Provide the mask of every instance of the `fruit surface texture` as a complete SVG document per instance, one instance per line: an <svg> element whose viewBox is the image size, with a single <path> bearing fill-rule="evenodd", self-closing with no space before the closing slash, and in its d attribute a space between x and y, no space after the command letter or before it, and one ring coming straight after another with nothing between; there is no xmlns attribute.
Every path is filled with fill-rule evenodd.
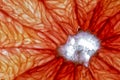
<svg viewBox="0 0 120 80"><path fill-rule="evenodd" d="M0 0L0 80L120 80L120 0Z"/></svg>

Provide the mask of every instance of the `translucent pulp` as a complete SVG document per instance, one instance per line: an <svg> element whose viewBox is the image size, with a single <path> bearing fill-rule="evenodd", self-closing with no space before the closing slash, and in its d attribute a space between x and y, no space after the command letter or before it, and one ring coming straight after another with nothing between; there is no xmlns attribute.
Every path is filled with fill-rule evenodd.
<svg viewBox="0 0 120 80"><path fill-rule="evenodd" d="M96 52L100 47L100 43L99 39L97 39L94 35L87 32L79 32L78 34L73 36L69 36L67 41L66 44L63 45L59 47L58 51L60 52L60 56L61 55L66 59L71 61L74 62L82 64L87 67L90 59L92 55L94 55Z"/></svg>

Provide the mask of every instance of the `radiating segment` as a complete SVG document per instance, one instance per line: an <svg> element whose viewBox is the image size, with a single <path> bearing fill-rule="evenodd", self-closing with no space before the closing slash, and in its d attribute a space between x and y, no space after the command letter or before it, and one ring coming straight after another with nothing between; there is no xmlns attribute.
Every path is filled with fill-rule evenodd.
<svg viewBox="0 0 120 80"><path fill-rule="evenodd" d="M0 9L5 12L6 12L6 14L18 21L20 23L28 27L39 30L51 29L50 28L51 25L49 20L51 19L47 19L46 15L47 13L43 4L39 2L37 1L39 0L31 0L27 1L21 0L23 1L15 0L17 1L12 0L6 1L2 0L0 3L1 4ZM50 14L49 15L50 17Z"/></svg>
<svg viewBox="0 0 120 80"><path fill-rule="evenodd" d="M75 73L75 80L94 80L94 79L88 68L85 67L81 65L77 65L79 66L76 66Z"/></svg>
<svg viewBox="0 0 120 80"><path fill-rule="evenodd" d="M57 76L56 74L55 80L74 80L75 75L74 74L74 65L71 63L64 63L59 70Z"/></svg>
<svg viewBox="0 0 120 80"><path fill-rule="evenodd" d="M42 40L46 42L47 42L47 41L51 43L50 45L53 45L54 47L51 48L55 48L56 46L57 45L57 46L63 43L65 43L65 41L67 37L68 33L67 35L60 25L56 24L54 20L52 18L50 14L46 12L42 12L44 11L42 9L40 13L46 16L41 16L45 18L40 18L44 20L42 20L42 24L35 23L35 21L32 25L32 23L26 24L23 23L28 23L26 21L22 20L24 22L20 22L19 18L16 19L16 18L11 15L13 14L8 14L9 13L11 12L4 11L7 13L7 14L8 15L3 14L4 10L3 12L2 10L0 15L2 15L0 19L1 21L5 22L6 25L4 26L8 27L8 24L9 23L11 28L11 26L13 26L17 29L15 30L19 30L17 31L22 34L23 33L25 33L27 38L26 40L25 38L25 43L28 44L32 42L32 41L29 36L33 35L32 36L32 37L36 35L37 39L38 39L38 35L41 34L43 35L42 38L43 36L47 39ZM58 35L60 35L58 40L57 38L52 39L54 38L50 39L52 40L51 42L49 38L47 38L48 35L48 37L50 36L47 34L56 34L51 36L54 37L58 37ZM42 43L42 47L44 46L48 47L46 46L49 46L49 43L43 44L45 43L39 40L35 40L37 42ZM19 36L21 40L23 38L20 34L16 34L16 32L14 33L18 36L17 37ZM38 48L42 48L38 46L40 45L39 44L35 44L37 45L34 47ZM46 28L41 28L43 27L39 28L39 27L43 25L45 25ZM22 44L23 41L19 40L22 41L16 45L18 45ZM31 44L29 45L32 46L33 46L34 43L33 43ZM56 43L55 40L54 39L55 39L59 42ZM26 18L29 20L31 19ZM46 35L43 34L47 33ZM57 44L55 45L54 42ZM40 39L41 36L39 36ZM35 34L30 34L33 33ZM29 34L31 35L26 35ZM41 2L40 4L42 4Z"/></svg>
<svg viewBox="0 0 120 80"><path fill-rule="evenodd" d="M97 4L98 0L83 0L85 1L81 0L76 0L75 3L76 7L75 5L76 10L76 14L78 21L78 23L81 29L84 30L88 30L88 27L91 26L91 22L90 21L94 12L95 11L93 11Z"/></svg>
<svg viewBox="0 0 120 80"><path fill-rule="evenodd" d="M26 80L54 80L54 78L57 73L63 62L63 59L59 58L61 59L57 59L53 60L46 64L42 66L37 66L36 68L32 69L17 77L15 80L21 80L19 79Z"/></svg>
<svg viewBox="0 0 120 80"><path fill-rule="evenodd" d="M109 80L119 80L120 76L119 77L119 72L115 70L113 69L115 68L113 68L109 65L105 63L102 59L103 58L98 59L98 57L93 57L95 58L92 58L90 65L90 71L94 78L95 79L100 80L104 79L103 80L111 79Z"/></svg>
<svg viewBox="0 0 120 80"><path fill-rule="evenodd" d="M2 0L0 3L1 4L0 8L8 13L8 14L16 19L17 19L21 22L25 22L23 23L28 25L41 23L41 14L39 10L41 9L38 7L38 3L39 4L37 0L32 1L34 0L23 1L25 0L18 1L20 0L15 1L13 0L6 1L8 0Z"/></svg>
<svg viewBox="0 0 120 80"><path fill-rule="evenodd" d="M35 0L23 1L25 0L21 1L17 0L17 1L10 0L8 1L2 1L0 2L1 6L0 9L4 11L10 16L15 19L20 23L21 23L27 27L30 27L37 30L44 31L51 30L53 26L53 25L51 24L56 23L58 24L62 26L58 26L63 28L65 28L63 29L67 32L66 33L70 34L70 32L72 33L76 33L78 27L78 23L77 25L75 14L74 13L73 14L74 10L72 5L74 5L72 1L67 1L67 0L60 3L59 1L39 1ZM65 24L67 26L64 26ZM62 25L63 23L64 25ZM54 27L56 27L55 25ZM71 29L73 30L70 30Z"/></svg>
<svg viewBox="0 0 120 80"><path fill-rule="evenodd" d="M119 16L120 8L120 0L108 0L110 1L106 0L101 0L103 1L95 0L90 0L84 1L78 0L76 1L77 7L77 13L79 24L83 30L87 30L89 29L96 34L100 34L101 33L96 33L105 25L102 25L106 23L104 23L105 21L108 25L109 24L112 22L107 22L109 20L107 19L111 20L108 18L115 17L113 16L118 14ZM117 19L116 21L118 21ZM114 27L113 25L112 27Z"/></svg>
<svg viewBox="0 0 120 80"><path fill-rule="evenodd" d="M120 9L120 2L119 4L120 0L112 0L114 1L111 0L107 1L109 0L104 0L99 2L98 3L95 9L94 10L93 16L92 17L90 21L91 21L90 26L89 24L89 29L96 34L100 35L100 33L102 37L103 36L106 35L107 38L107 34L110 35L108 34L112 34L108 32L111 32L111 30L114 30L115 25L119 20L120 19L116 17L119 15ZM103 34L104 31L105 34ZM102 39L104 37L100 38Z"/></svg>
<svg viewBox="0 0 120 80"><path fill-rule="evenodd" d="M120 56L119 51L111 50L113 49L109 50L106 48L100 51L102 52L99 53L99 57L103 59L104 63L105 62L110 66L111 66L116 70L120 72L120 67L119 69L120 65Z"/></svg>
<svg viewBox="0 0 120 80"><path fill-rule="evenodd" d="M15 79L13 78L27 71L28 70L37 66L40 66L50 61L56 57L53 54L52 56L53 52L53 51L46 50L46 51L39 50L27 49L17 48L14 48L10 49L0 49L0 66L1 64L0 71L0 75L1 73L0 79L10 80Z"/></svg>
<svg viewBox="0 0 120 80"><path fill-rule="evenodd" d="M52 0L45 0L44 2L45 8L46 6L46 10L48 10L54 20L54 22L55 22L60 25L61 25L61 26L66 33L68 34L72 34L76 33L77 30L79 26L78 27L77 20L75 12L75 8L74 7L75 5L73 0L61 0L63 1L56 0L58 1L54 0L50 1Z"/></svg>
<svg viewBox="0 0 120 80"><path fill-rule="evenodd" d="M106 41L102 43L102 46L109 50L114 50L119 53L120 51L120 34L116 35L115 35L108 40L106 40Z"/></svg>
<svg viewBox="0 0 120 80"><path fill-rule="evenodd" d="M0 21L0 45L1 43L0 47L25 47L32 48L30 47L35 48L49 48L50 45L51 47L51 49L55 49L56 47L56 45L50 40L49 39L45 34L44 36L44 33L37 31L34 30L30 28L27 28L16 22L17 21L12 20L11 22L5 21Z"/></svg>
<svg viewBox="0 0 120 80"><path fill-rule="evenodd" d="M120 11L119 13L115 13L117 14L113 16L106 20L99 23L98 26L97 28L96 26L96 31L95 29L96 34L101 40L102 41L108 40L117 35L120 34L120 28L119 23L120 25L120 18L119 20L120 15ZM119 37L118 36L118 38L119 38Z"/></svg>

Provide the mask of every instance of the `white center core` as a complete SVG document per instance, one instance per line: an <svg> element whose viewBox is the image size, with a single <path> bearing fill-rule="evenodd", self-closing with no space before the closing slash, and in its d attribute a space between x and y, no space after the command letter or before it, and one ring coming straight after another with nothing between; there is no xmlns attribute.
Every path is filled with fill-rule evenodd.
<svg viewBox="0 0 120 80"><path fill-rule="evenodd" d="M96 52L100 47L100 41L93 35L87 32L82 32L78 33L79 34L73 36L69 36L67 41L66 44L65 44L61 46L60 47L58 50L60 52L60 56L61 54L64 58L73 62L76 62L82 64L87 67L90 59L92 55L94 55Z"/></svg>

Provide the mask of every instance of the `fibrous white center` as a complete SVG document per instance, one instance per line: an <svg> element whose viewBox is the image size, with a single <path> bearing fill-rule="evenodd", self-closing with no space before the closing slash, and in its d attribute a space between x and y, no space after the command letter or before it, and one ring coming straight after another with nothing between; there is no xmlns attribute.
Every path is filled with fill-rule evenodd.
<svg viewBox="0 0 120 80"><path fill-rule="evenodd" d="M100 47L100 41L93 35L87 32L82 32L78 33L79 34L73 36L69 36L67 41L66 44L65 44L61 46L60 47L58 50L60 52L60 56L61 54L65 59L75 62L82 64L87 67L90 59L92 55L94 55L96 52Z"/></svg>

